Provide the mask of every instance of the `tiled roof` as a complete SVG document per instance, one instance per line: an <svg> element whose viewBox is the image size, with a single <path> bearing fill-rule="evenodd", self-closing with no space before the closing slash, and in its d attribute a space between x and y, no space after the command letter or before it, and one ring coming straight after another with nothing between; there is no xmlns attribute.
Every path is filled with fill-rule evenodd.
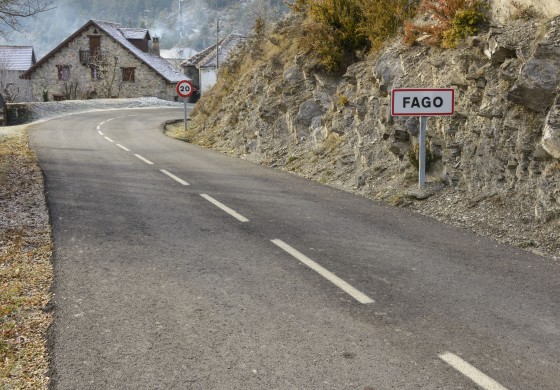
<svg viewBox="0 0 560 390"><path fill-rule="evenodd" d="M168 61L159 56L152 53L146 53L134 46L122 33L119 29L123 29L122 25L115 23L101 21L95 20L91 21L111 36L130 51L137 57L145 63L168 81L172 83L179 82L187 77L183 74L172 69L172 68Z"/></svg>
<svg viewBox="0 0 560 390"><path fill-rule="evenodd" d="M198 68L207 68L216 67L216 43L191 57L181 64L182 67L191 66L195 66ZM233 33L220 41L218 46L219 58L219 63L224 63L227 59L232 50L245 40L245 37L239 34Z"/></svg>
<svg viewBox="0 0 560 390"><path fill-rule="evenodd" d="M140 39L144 39L147 35L149 39L149 34L148 30L142 29L134 29L126 28L120 24L96 20L91 20L63 42L25 72L21 78L28 78L33 71L44 63L53 55L92 24L103 31L114 39L129 51L141 61L151 68L168 82L172 83L176 83L187 78L185 75L173 69L168 61L157 55L152 53L145 52L133 45L125 36L123 32L124 30L128 36L138 37L141 31L145 32ZM138 39L136 38L128 38L131 39Z"/></svg>
<svg viewBox="0 0 560 390"><path fill-rule="evenodd" d="M24 71L30 68L36 61L34 52L33 47L29 46L0 46L0 69Z"/></svg>

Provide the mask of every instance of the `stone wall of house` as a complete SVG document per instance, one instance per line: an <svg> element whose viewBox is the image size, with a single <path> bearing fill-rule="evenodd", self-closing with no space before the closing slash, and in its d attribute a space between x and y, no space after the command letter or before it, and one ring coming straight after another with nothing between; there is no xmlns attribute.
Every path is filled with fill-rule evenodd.
<svg viewBox="0 0 560 390"><path fill-rule="evenodd" d="M32 100L41 101L47 94L49 100L62 99L79 99L117 97L121 98L144 97L156 97L168 100L174 100L176 93L174 84L169 83L125 48L101 31L96 34L93 26L62 48L32 74L31 79L31 90ZM91 69L87 66L80 63L80 50L89 50L89 35L96 35L101 35L101 51L109 55L109 62L116 57L118 62L107 67L107 75L100 80L92 80ZM135 68L135 82L122 82L122 67ZM58 80L58 74L57 65L70 65L70 77L68 81ZM110 85L113 74L115 81Z"/></svg>
<svg viewBox="0 0 560 390"><path fill-rule="evenodd" d="M495 18L500 21L505 21L511 17L516 15L516 13L523 12L529 10L538 13L547 18L549 18L560 15L560 0L490 0L492 12Z"/></svg>

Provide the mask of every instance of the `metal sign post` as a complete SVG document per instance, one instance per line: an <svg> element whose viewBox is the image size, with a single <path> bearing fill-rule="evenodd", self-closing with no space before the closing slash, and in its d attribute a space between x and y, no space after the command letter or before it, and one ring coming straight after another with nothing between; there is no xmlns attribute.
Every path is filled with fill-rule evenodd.
<svg viewBox="0 0 560 390"><path fill-rule="evenodd" d="M188 115L187 102L187 98L183 98L184 104L184 129L185 133L187 131Z"/></svg>
<svg viewBox="0 0 560 390"><path fill-rule="evenodd" d="M421 115L420 119L419 142L419 187L421 188L425 185L426 177L426 143L427 121L427 117Z"/></svg>
<svg viewBox="0 0 560 390"><path fill-rule="evenodd" d="M182 97L184 102L184 130L186 133L187 127L188 115L187 104L187 100L189 96L191 96L194 91L194 87L190 80L183 80L178 82L176 87L176 91L178 95Z"/></svg>
<svg viewBox="0 0 560 390"><path fill-rule="evenodd" d="M418 158L419 164L419 187L421 188L425 185L426 179L426 148L427 116L450 116L454 114L454 89L409 89L393 89L391 97L391 116L416 116L420 117L419 143L419 154Z"/></svg>

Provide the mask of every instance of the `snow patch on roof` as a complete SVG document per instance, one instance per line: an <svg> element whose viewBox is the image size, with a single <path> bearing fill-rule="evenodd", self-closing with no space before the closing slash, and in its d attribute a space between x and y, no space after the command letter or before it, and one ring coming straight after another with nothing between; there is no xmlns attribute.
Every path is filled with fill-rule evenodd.
<svg viewBox="0 0 560 390"><path fill-rule="evenodd" d="M31 67L35 62L35 56L34 52L33 47L29 46L0 46L0 69L20 71L24 71Z"/></svg>
<svg viewBox="0 0 560 390"><path fill-rule="evenodd" d="M218 50L216 50L216 44L209 47L196 54L181 64L182 67L191 66L195 66L198 68L212 68L217 66L217 60L218 56L217 53L219 53L219 62L224 63L227 59L230 53L241 43L246 39L242 34L232 33L218 43Z"/></svg>

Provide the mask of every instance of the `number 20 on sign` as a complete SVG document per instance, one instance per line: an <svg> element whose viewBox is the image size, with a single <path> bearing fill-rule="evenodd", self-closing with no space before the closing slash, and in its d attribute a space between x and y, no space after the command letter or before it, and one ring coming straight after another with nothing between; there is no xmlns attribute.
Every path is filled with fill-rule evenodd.
<svg viewBox="0 0 560 390"><path fill-rule="evenodd" d="M420 117L419 145L419 187L422 188L425 183L426 141L427 116L450 116L454 115L455 101L454 103L455 93L454 89L429 89L406 88L392 90L391 99L391 116L416 116Z"/></svg>

